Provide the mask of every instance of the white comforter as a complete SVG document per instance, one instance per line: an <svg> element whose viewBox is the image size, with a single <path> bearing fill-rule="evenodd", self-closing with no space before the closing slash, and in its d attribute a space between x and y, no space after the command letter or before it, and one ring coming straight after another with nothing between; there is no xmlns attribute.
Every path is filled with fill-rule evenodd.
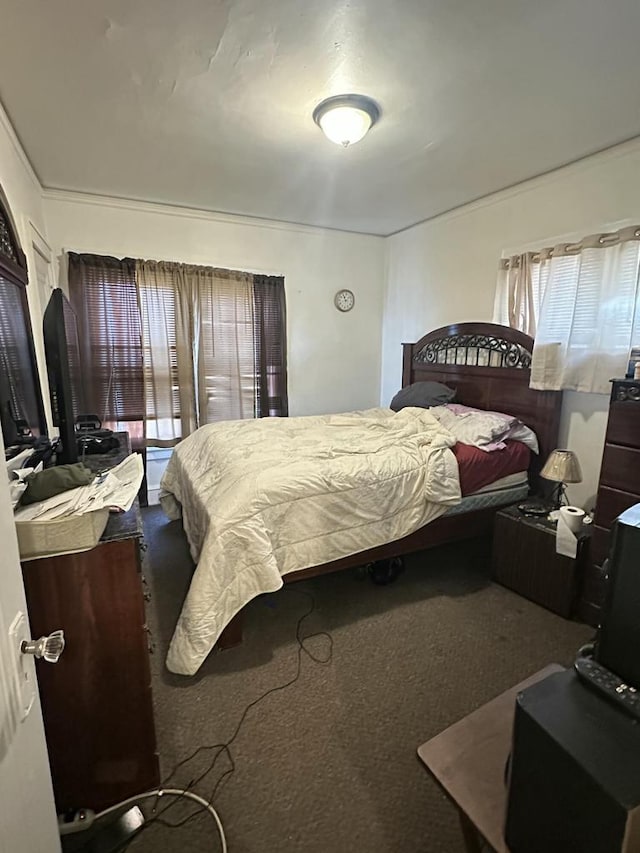
<svg viewBox="0 0 640 853"><path fill-rule="evenodd" d="M330 561L406 536L461 500L457 463L450 449L455 440L426 409L406 408L397 413L382 408L336 415L224 422L204 426L179 444L172 455L161 484L161 504L170 517L178 518L182 509L184 527L196 568L167 656L167 667L177 674L194 675L233 616L256 595L280 589L284 574Z"/></svg>

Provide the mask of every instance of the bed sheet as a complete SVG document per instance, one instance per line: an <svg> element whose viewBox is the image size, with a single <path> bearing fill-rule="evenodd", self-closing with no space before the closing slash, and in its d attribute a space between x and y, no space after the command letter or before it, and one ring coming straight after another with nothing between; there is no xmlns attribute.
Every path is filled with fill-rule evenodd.
<svg viewBox="0 0 640 853"><path fill-rule="evenodd" d="M487 453L477 447L457 442L452 449L458 463L461 491L463 497L472 494L502 478L512 474L527 470L529 466L531 453L530 449L519 441L505 441L505 448L491 453Z"/></svg>

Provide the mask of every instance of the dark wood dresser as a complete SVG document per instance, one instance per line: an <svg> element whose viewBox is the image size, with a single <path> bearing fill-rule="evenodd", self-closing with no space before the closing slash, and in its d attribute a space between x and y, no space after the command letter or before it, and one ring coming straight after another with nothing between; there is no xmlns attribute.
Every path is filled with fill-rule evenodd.
<svg viewBox="0 0 640 853"><path fill-rule="evenodd" d="M640 502L640 381L621 379L613 381L608 421L598 489L591 547L592 562L586 573L579 606L579 616L590 625L597 626L605 592L605 579L603 567L609 548L609 535L613 522L617 516L630 506Z"/></svg>
<svg viewBox="0 0 640 853"><path fill-rule="evenodd" d="M98 811L135 794L158 786L159 776L151 692L148 637L145 615L145 594L140 567L142 525L137 499L129 512L111 515L98 546L88 551L27 561L21 564L33 637L38 637L61 627L65 631L66 648L57 664L36 663L56 804L58 812L85 807ZM110 454L87 456L83 461L94 470L103 470L120 462L129 452L128 435L120 433L121 447Z"/></svg>

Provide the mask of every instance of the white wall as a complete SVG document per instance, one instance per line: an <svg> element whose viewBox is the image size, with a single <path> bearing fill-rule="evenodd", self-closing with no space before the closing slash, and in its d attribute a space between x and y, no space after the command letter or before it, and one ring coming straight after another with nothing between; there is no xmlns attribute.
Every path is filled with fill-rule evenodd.
<svg viewBox="0 0 640 853"><path fill-rule="evenodd" d="M28 850L34 853L46 853L60 849L40 707L38 699L28 717L21 723L17 716L17 696L8 679L16 649L10 646L7 631L17 612L26 610L14 522L6 480L0 476L0 541L2 545L2 557L0 561L0 799L2 814L0 821L0 850ZM5 192L22 240L26 238L27 228L25 224L29 218L44 234L44 222L39 185L24 156L3 111L0 106L0 182ZM4 455L4 449L0 435L0 452ZM36 677L31 667L31 677Z"/></svg>
<svg viewBox="0 0 640 853"><path fill-rule="evenodd" d="M385 405L400 386L401 366L398 356L399 341L415 341L427 331L455 321L491 321L498 262L503 253L547 244L560 237L580 237L623 221L640 219L640 141L634 141L463 207L387 238L387 285L383 323L382 401ZM589 506L596 491L608 409L608 396L566 392L559 442L577 451L583 470L584 482L569 489L570 501Z"/></svg>
<svg viewBox="0 0 640 853"><path fill-rule="evenodd" d="M284 275L287 291L290 413L294 415L353 409L388 402L401 383L401 342L414 340L426 331L451 321L491 320L498 259L502 254L564 238L570 239L640 217L640 142L632 141L384 239L144 203L135 203L80 194L45 191L43 201L49 240L57 266L65 249L207 264ZM571 500L588 506L596 490L607 412L607 396L566 393L559 441L578 451L586 479L569 491ZM341 315L333 306L333 294L341 287L349 287L357 294L354 311ZM36 219L41 215L35 194L21 205ZM64 268L59 283L66 284Z"/></svg>
<svg viewBox="0 0 640 853"><path fill-rule="evenodd" d="M201 212L152 204L139 204L69 193L45 192L45 208L50 242L56 256L61 257L65 250L195 263L285 276L288 328L289 414L296 415L341 411L377 405L379 400L384 267L384 242L382 238ZM352 311L342 314L333 305L334 292L343 287L353 290L357 301Z"/></svg>

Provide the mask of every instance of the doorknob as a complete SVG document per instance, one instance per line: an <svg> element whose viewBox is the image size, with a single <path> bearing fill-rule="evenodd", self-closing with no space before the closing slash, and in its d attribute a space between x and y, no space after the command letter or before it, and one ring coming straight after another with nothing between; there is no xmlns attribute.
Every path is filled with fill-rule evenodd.
<svg viewBox="0 0 640 853"><path fill-rule="evenodd" d="M57 663L65 647L64 630L56 630L49 635L41 637L37 640L22 640L20 647L20 651L24 654L29 654L33 655L38 659L44 658L47 663Z"/></svg>

